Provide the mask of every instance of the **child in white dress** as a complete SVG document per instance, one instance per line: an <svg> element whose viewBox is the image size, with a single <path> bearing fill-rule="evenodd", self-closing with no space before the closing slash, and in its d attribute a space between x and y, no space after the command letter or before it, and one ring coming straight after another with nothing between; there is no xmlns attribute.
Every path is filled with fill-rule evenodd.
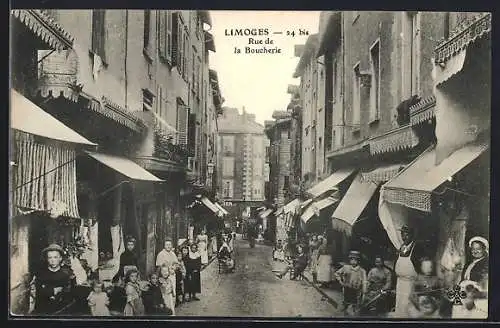
<svg viewBox="0 0 500 328"><path fill-rule="evenodd" d="M98 281L93 281L93 291L89 294L88 298L87 298L91 313L92 316L109 316L110 314L108 307L109 303L109 299L107 293L103 289L103 284Z"/></svg>

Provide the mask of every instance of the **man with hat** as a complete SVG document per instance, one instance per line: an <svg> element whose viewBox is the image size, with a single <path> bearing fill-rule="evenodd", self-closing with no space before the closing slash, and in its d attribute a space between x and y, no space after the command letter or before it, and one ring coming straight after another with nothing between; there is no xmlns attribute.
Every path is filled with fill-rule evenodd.
<svg viewBox="0 0 500 328"><path fill-rule="evenodd" d="M344 265L335 273L335 277L343 288L343 299L344 311L346 311L350 308L355 314L359 310L359 306L361 303L366 292L367 284L367 276L366 272L359 264L361 255L359 251L353 250L349 252L349 263Z"/></svg>
<svg viewBox="0 0 500 328"><path fill-rule="evenodd" d="M47 262L47 266L40 269L35 276L36 299L34 312L37 314L44 315L56 314L61 313L64 309L68 307L72 300L72 288L76 285L75 277L71 269L62 265L64 251L60 245L52 244L42 250L42 255Z"/></svg>
<svg viewBox="0 0 500 328"><path fill-rule="evenodd" d="M399 251L394 270L397 278L396 289L396 304L395 311L397 315L403 315L407 314L408 306L410 301L410 297L414 281L418 275L417 269L419 266L419 260L425 256L423 249L415 242L415 232L411 227L404 225L401 229L401 236L403 243Z"/></svg>

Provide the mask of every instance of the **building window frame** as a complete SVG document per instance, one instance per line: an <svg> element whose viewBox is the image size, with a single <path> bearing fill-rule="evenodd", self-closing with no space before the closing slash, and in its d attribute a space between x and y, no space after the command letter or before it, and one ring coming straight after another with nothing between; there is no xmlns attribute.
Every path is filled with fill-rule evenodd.
<svg viewBox="0 0 500 328"><path fill-rule="evenodd" d="M369 51L370 55L371 84L370 91L370 109L369 124L379 121L380 117L380 92L381 70L380 62L381 56L381 46L380 38L377 38L370 47Z"/></svg>
<svg viewBox="0 0 500 328"><path fill-rule="evenodd" d="M92 9L91 42L91 52L94 54L99 56L105 66L107 62L105 47L106 48L106 9Z"/></svg>
<svg viewBox="0 0 500 328"><path fill-rule="evenodd" d="M152 57L150 52L151 48L151 10L147 9L143 11L143 53L147 59L147 60L151 62L152 61Z"/></svg>
<svg viewBox="0 0 500 328"><path fill-rule="evenodd" d="M360 73L361 75L360 66L359 60L353 67L352 72L353 77L352 86L353 90L352 91L352 117L351 121L352 125L353 132L359 131L360 127L361 113L361 80Z"/></svg>
<svg viewBox="0 0 500 328"><path fill-rule="evenodd" d="M421 31L420 26L421 16L419 12L402 12L401 17L402 34L401 42L402 80L402 99L407 99L414 95L418 95L420 92L420 67Z"/></svg>

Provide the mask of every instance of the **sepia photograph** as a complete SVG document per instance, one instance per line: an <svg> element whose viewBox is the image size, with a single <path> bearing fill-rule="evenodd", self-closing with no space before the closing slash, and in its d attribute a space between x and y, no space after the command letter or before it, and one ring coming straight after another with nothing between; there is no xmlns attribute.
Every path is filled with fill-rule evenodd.
<svg viewBox="0 0 500 328"><path fill-rule="evenodd" d="M286 11L119 9L11 9L10 13L9 246L9 312L11 318L160 319L208 317L308 319L362 318L368 320L474 320L488 318L490 195L491 88L492 71L491 12L381 11Z"/></svg>

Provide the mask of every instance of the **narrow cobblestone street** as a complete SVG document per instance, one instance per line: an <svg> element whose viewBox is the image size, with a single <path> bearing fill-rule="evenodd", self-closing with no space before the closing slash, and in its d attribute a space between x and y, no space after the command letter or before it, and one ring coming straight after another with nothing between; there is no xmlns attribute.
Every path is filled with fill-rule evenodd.
<svg viewBox="0 0 500 328"><path fill-rule="evenodd" d="M177 311L177 316L243 316L276 317L336 317L340 316L337 310L330 304L312 287L305 281L291 281L286 277L280 280L272 273L273 267L271 256L272 248L261 244L252 249L245 240L238 239L236 245L236 273L219 274L217 261L212 262L202 273L202 293L199 301L187 303L180 306Z"/></svg>

